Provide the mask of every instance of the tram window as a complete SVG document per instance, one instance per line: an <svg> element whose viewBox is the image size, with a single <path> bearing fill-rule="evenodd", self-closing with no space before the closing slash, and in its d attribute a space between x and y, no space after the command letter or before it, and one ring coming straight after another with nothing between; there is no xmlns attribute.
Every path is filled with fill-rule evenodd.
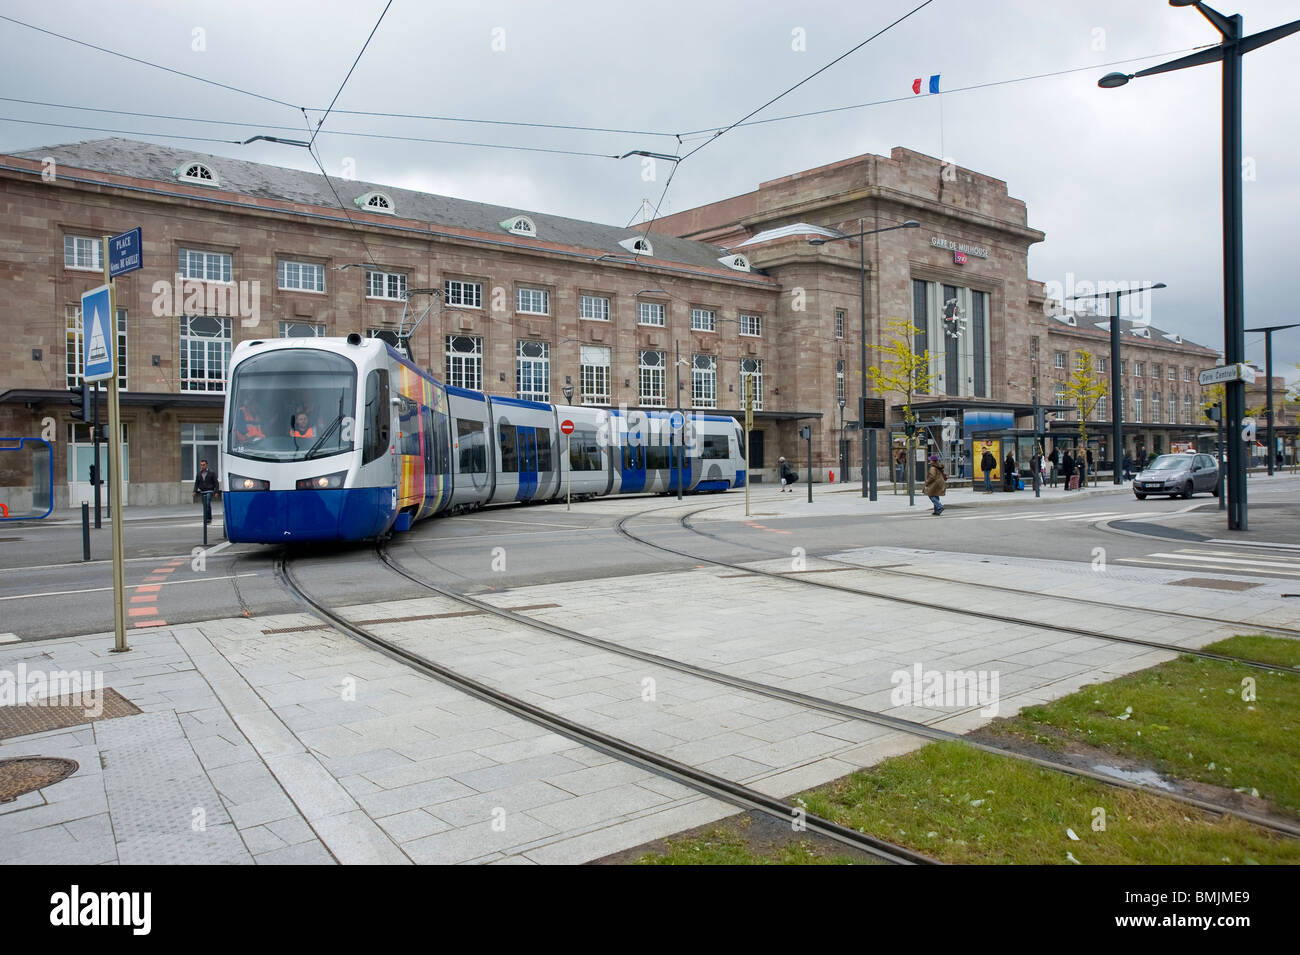
<svg viewBox="0 0 1300 955"><path fill-rule="evenodd" d="M499 430L499 442L502 464L502 473L519 473L519 460L517 448L517 430L515 426L507 425L500 425Z"/></svg>
<svg viewBox="0 0 1300 955"><path fill-rule="evenodd" d="M423 434L423 452L425 471L426 475L434 473L434 445L432 415L431 409L425 407L420 409L420 421Z"/></svg>
<svg viewBox="0 0 1300 955"><path fill-rule="evenodd" d="M669 448L664 445L652 445L646 449L646 462L645 466L647 470L667 470L670 466Z"/></svg>
<svg viewBox="0 0 1300 955"><path fill-rule="evenodd" d="M420 409L417 404L404 396L399 396L399 423L400 439L399 454L406 456L421 456L420 437Z"/></svg>
<svg viewBox="0 0 1300 955"><path fill-rule="evenodd" d="M487 468L485 431L483 422L465 419L456 419L456 429L459 452L458 471L462 473L479 474L487 474Z"/></svg>
<svg viewBox="0 0 1300 955"><path fill-rule="evenodd" d="M569 438L570 471L601 471L601 455L595 431L575 431Z"/></svg>
<svg viewBox="0 0 1300 955"><path fill-rule="evenodd" d="M364 428L365 426L363 464L373 461L387 453L389 445L390 429L388 372L384 368L370 371L367 379Z"/></svg>
<svg viewBox="0 0 1300 955"><path fill-rule="evenodd" d="M703 447L701 457L705 459L725 459L729 457L728 440L727 435L704 435L703 440Z"/></svg>
<svg viewBox="0 0 1300 955"><path fill-rule="evenodd" d="M745 456L745 448L746 446L744 433L738 429L736 433L737 441L737 455L743 460Z"/></svg>
<svg viewBox="0 0 1300 955"><path fill-rule="evenodd" d="M551 439L551 433L549 428L536 428L537 459L537 471L542 472L548 472L553 470L553 463Z"/></svg>
<svg viewBox="0 0 1300 955"><path fill-rule="evenodd" d="M643 470L645 460L644 449L641 445L624 445L623 454L623 469L632 471Z"/></svg>

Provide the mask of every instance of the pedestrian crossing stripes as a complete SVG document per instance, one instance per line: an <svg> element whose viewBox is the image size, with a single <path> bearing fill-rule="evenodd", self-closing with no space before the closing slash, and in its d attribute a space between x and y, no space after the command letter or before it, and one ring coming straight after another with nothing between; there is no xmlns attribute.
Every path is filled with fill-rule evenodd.
<svg viewBox="0 0 1300 955"><path fill-rule="evenodd" d="M1043 516L1039 511L1015 512L1010 515L986 514L976 515L958 518L965 521L980 520L998 522L1016 521L1039 522L1059 522L1082 521L1091 522L1116 518L1128 520L1159 516L1167 516L1167 512L1116 512L1112 511L1073 513Z"/></svg>
<svg viewBox="0 0 1300 955"><path fill-rule="evenodd" d="M1221 550L1197 548L1152 553L1142 557L1118 558L1117 563L1184 569L1194 569L1226 573L1277 577L1300 578L1300 555L1293 557L1282 554L1273 554L1236 550Z"/></svg>

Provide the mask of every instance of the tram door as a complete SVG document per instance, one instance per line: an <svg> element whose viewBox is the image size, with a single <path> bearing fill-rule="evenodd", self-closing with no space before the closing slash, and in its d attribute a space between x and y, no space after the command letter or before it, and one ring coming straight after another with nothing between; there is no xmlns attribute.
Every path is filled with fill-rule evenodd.
<svg viewBox="0 0 1300 955"><path fill-rule="evenodd" d="M646 470L645 449L638 436L632 435L632 439L638 442L634 444L630 442L624 445L622 449L622 469L621 492L626 493L644 491L646 482Z"/></svg>
<svg viewBox="0 0 1300 955"><path fill-rule="evenodd" d="M519 464L519 486L516 500L529 500L536 496L538 485L538 464L536 428L521 426L517 428Z"/></svg>

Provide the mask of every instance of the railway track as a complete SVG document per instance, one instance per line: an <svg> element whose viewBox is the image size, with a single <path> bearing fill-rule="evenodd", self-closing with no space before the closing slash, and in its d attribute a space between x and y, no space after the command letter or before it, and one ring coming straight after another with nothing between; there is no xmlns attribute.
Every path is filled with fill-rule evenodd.
<svg viewBox="0 0 1300 955"><path fill-rule="evenodd" d="M753 575L950 614L960 617L980 619L1120 643L1224 662L1230 662L1265 671L1295 672L1297 668L1153 640L1018 617L895 594L880 590L870 590L807 577L797 572L784 572L760 568L686 551L647 539L632 532L627 526L630 521L658 511L645 511L623 517L616 526L618 533L635 543L696 562L706 563ZM1038 600L1099 606L1109 609L1122 609L1134 615L1135 622L1143 617L1185 618L1247 628L1252 632L1288 637L1300 637L1300 631L1142 608L1132 608L1104 602L1032 593ZM773 555L749 544L741 544L701 531L687 522L694 515L723 505L697 509L677 519L678 526L696 535L753 550L769 559L787 558L787 554ZM1030 592L988 585L948 581L935 581L946 586L964 587L972 591L970 600L976 600L987 590L1011 590L1022 595ZM889 575L890 571L828 558L815 558L867 575ZM898 574L914 579L935 579L917 574Z"/></svg>
<svg viewBox="0 0 1300 955"><path fill-rule="evenodd" d="M292 566L292 558L283 552L277 560L276 572L283 585L313 615L356 640L421 673L530 722L627 763L633 764L742 809L762 812L788 825L797 818L807 829L891 864L937 864L937 860L911 849L888 842L811 814L799 807L736 782L717 776L549 711L407 649L342 616L304 588ZM512 613L493 608L492 612L502 615Z"/></svg>
<svg viewBox="0 0 1300 955"><path fill-rule="evenodd" d="M793 704L824 713L867 723L930 741L959 743L984 752L1015 759L1040 767L1103 783L1109 786L1143 792L1177 801L1199 810L1217 815L1230 815L1264 828L1292 837L1300 837L1300 826L1208 800L1159 788L1070 764L979 741L930 725L802 693L617 643L505 608L434 582L414 572L381 545L376 550L377 558L394 572L422 588L457 603L514 623L623 656L731 687L742 691Z"/></svg>

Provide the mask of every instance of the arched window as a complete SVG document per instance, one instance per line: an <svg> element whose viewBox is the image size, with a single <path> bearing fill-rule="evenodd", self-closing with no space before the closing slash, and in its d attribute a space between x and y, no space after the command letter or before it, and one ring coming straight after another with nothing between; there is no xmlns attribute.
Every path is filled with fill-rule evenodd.
<svg viewBox="0 0 1300 955"><path fill-rule="evenodd" d="M653 256L654 254L652 246L648 239L640 236L635 236L619 241L620 246L634 253Z"/></svg>
<svg viewBox="0 0 1300 955"><path fill-rule="evenodd" d="M185 163L173 170L173 174L180 181L212 186L218 184L219 180L215 171L205 163L196 160Z"/></svg>
<svg viewBox="0 0 1300 955"><path fill-rule="evenodd" d="M719 258L718 261L725 266L738 271L747 272L752 271L752 267L747 257L741 254L734 254Z"/></svg>
<svg viewBox="0 0 1300 955"><path fill-rule="evenodd" d="M525 215L517 215L504 220L499 223L503 229L513 234L531 237L537 236L537 227L531 218Z"/></svg>
<svg viewBox="0 0 1300 955"><path fill-rule="evenodd" d="M369 192L354 200L359 207L366 211L387 214L395 214L395 206L392 200L388 195L378 192Z"/></svg>

